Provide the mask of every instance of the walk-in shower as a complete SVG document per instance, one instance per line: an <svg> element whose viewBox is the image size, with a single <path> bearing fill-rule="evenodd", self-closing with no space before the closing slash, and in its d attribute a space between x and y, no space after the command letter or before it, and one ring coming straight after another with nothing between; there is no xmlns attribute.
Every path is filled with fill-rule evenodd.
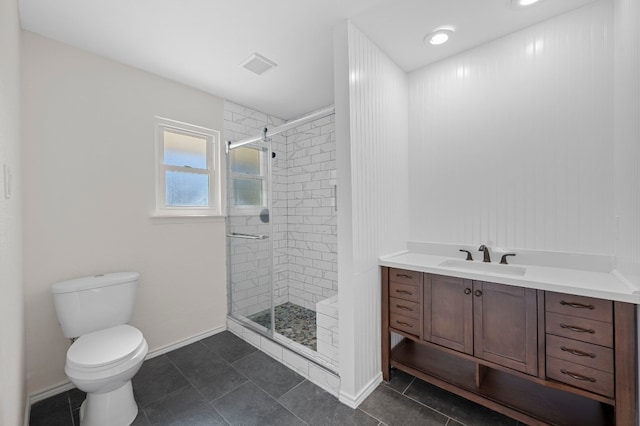
<svg viewBox="0 0 640 426"><path fill-rule="evenodd" d="M263 114L234 105L234 109L226 114L228 127L236 130L227 132L236 136L255 131L254 135L227 142L227 241L229 313L235 320L336 372L338 365L337 310L337 232L335 194L335 137L332 106L299 119L275 125Z"/></svg>

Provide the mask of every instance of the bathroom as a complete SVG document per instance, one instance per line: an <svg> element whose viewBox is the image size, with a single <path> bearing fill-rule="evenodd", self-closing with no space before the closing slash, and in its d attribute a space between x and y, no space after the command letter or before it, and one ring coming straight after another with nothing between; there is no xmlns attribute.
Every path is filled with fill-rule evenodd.
<svg viewBox="0 0 640 426"><path fill-rule="evenodd" d="M343 401L354 406L375 383L380 372L379 293L378 257L405 249L407 241L428 241L545 251L613 255L620 270L637 282L639 260L637 110L638 89L637 50L638 6L633 1L593 1L578 12L547 21L408 74L401 70L358 29L358 22L336 29L334 50L335 94L323 106L335 104L337 209L337 263L340 321L339 382L326 376ZM14 350L2 352L2 411L7 425L20 424L29 398L67 383L63 370L68 342L60 334L48 289L52 282L103 271L137 270L142 276L133 323L143 330L152 351L169 350L176 344L227 328L226 224L224 218L164 218L150 215L155 202L152 129L157 115L224 131L227 105L222 98L120 64L21 29L16 4L4 2L0 15L11 46L1 46L3 57L15 58L0 69L3 81L13 82L0 100L4 133L0 145L6 176L13 175L12 196L2 198L1 228L2 338ZM470 86L477 64L490 73L485 85ZM358 92L355 85L364 74L378 82ZM491 60L512 47L520 53ZM436 86L440 96L420 96ZM437 117L427 114L434 105L442 113ZM393 97L380 88L397 87ZM360 56L350 57L347 49L358 49ZM307 367L324 373L313 361ZM434 143L420 143L427 135Z"/></svg>

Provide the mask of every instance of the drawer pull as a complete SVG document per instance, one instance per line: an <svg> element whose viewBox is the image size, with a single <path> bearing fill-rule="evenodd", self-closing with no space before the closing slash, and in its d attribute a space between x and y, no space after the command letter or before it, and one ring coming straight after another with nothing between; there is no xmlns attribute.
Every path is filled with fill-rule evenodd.
<svg viewBox="0 0 640 426"><path fill-rule="evenodd" d="M596 307L593 305L588 305L580 303L571 302L567 302L561 299L560 304L562 305L572 307L572 308L587 309L593 310Z"/></svg>
<svg viewBox="0 0 640 426"><path fill-rule="evenodd" d="M413 309L409 307L401 305L396 305L397 308L401 310L409 311L413 311Z"/></svg>
<svg viewBox="0 0 640 426"><path fill-rule="evenodd" d="M411 279L414 278L410 275L404 274L396 274L396 277Z"/></svg>
<svg viewBox="0 0 640 426"><path fill-rule="evenodd" d="M405 290L396 290L396 293L404 294L408 295L412 295L413 293L409 291Z"/></svg>
<svg viewBox="0 0 640 426"><path fill-rule="evenodd" d="M465 288L464 293L466 295L468 295L473 291L469 288Z"/></svg>
<svg viewBox="0 0 640 426"><path fill-rule="evenodd" d="M593 353L588 353L580 350L568 348L562 345L561 350L577 356L594 358L597 356Z"/></svg>
<svg viewBox="0 0 640 426"><path fill-rule="evenodd" d="M596 382L596 379L592 377L588 377L580 374L570 372L564 369L561 369L561 373L567 375L572 378L577 380L588 381L592 382L592 383Z"/></svg>
<svg viewBox="0 0 640 426"><path fill-rule="evenodd" d="M577 332L595 334L595 330L591 329L581 328L583 327L572 326L560 323L560 327L562 328Z"/></svg>
<svg viewBox="0 0 640 426"><path fill-rule="evenodd" d="M412 328L413 328L413 325L409 323L401 321L396 321L397 324Z"/></svg>

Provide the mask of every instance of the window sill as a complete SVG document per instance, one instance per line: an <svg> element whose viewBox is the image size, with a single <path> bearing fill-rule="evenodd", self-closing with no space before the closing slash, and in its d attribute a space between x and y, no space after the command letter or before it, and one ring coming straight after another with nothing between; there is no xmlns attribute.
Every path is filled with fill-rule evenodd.
<svg viewBox="0 0 640 426"><path fill-rule="evenodd" d="M149 217L152 222L163 223L182 223L215 222L224 222L226 218L226 215L214 214L182 214L160 213L152 213Z"/></svg>

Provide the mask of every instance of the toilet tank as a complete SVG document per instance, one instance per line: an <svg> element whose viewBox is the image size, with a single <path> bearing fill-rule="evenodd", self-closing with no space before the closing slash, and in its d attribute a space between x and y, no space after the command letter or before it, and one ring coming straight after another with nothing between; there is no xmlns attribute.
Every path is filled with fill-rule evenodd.
<svg viewBox="0 0 640 426"><path fill-rule="evenodd" d="M64 335L69 338L77 337L89 333L129 322L132 316L139 276L138 272L119 272L85 277L54 283L51 288L53 294L55 310Z"/></svg>

